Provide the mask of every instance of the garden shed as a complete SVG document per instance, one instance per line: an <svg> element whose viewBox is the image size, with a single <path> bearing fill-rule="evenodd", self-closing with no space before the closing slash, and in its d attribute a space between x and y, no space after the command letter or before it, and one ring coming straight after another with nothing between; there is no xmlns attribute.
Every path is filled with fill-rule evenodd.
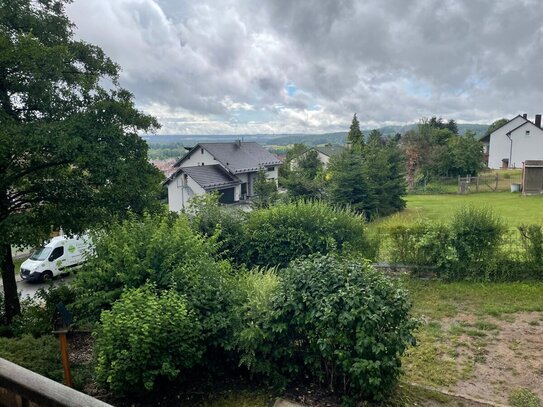
<svg viewBox="0 0 543 407"><path fill-rule="evenodd" d="M528 195L543 194L543 160L526 160L523 165L522 188L523 194Z"/></svg>

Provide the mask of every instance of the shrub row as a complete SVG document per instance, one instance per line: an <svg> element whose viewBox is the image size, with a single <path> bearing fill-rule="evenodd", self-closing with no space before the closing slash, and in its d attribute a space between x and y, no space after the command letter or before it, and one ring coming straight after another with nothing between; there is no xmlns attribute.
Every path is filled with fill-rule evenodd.
<svg viewBox="0 0 543 407"><path fill-rule="evenodd" d="M396 225L387 227L385 231L391 245L389 255L391 262L423 267L435 267L441 277L451 280L497 281L502 280L516 280L530 278L543 279L543 227L539 225L519 226L515 242L511 242L511 231L488 209L467 207L459 210L448 224L421 222L409 225Z"/></svg>
<svg viewBox="0 0 543 407"><path fill-rule="evenodd" d="M332 254L326 256L318 255L296 260L282 271L257 270L239 274L233 296L228 334L222 338L222 346L237 363L255 376L277 386L283 386L295 380L310 378L349 398L383 399L394 389L401 371L400 356L414 340L412 334L417 322L409 317L410 304L405 291L381 274L376 272L364 261L343 260ZM152 287L127 290L111 309L102 314L102 324L97 333L96 351L98 356L97 379L117 393L151 390L159 378L186 378L196 364L205 367L211 361L203 359L205 336L200 335L199 325L207 317L190 312L182 296L171 290L158 292Z"/></svg>
<svg viewBox="0 0 543 407"><path fill-rule="evenodd" d="M223 253L236 264L244 264L249 267L260 266L274 266L285 267L292 259L314 253L326 254L332 252L356 253L361 254L366 258L375 258L377 248L366 235L364 218L347 209L340 209L319 201L300 201L279 204L267 209L259 209L247 214L218 206L216 197L209 196L197 202L193 210L193 224L196 230L208 236L212 236L218 232L218 240L221 242Z"/></svg>

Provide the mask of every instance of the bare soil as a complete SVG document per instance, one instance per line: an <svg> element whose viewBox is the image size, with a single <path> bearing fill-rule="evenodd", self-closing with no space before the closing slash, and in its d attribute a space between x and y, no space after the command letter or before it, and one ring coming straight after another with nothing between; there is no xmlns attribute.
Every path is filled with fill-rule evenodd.
<svg viewBox="0 0 543 407"><path fill-rule="evenodd" d="M488 330L485 337L475 338L464 333L460 337L459 341L462 345L459 349L457 360L460 364L467 363L470 358L473 362L473 369L469 378L460 381L447 390L460 394L501 404L507 405L509 396L513 390L520 388L528 388L543 401L543 312L521 312L512 314L500 319L488 316L484 318L485 322L496 325L497 329ZM460 315L456 317L443 322L450 326L454 323L472 326L477 324L476 318L472 315Z"/></svg>

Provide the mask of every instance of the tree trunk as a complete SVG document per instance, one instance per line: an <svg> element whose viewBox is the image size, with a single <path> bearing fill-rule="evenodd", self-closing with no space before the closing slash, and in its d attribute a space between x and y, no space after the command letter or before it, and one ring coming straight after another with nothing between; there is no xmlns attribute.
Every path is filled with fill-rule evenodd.
<svg viewBox="0 0 543 407"><path fill-rule="evenodd" d="M15 276L15 270L11 250L11 245L5 243L0 245L0 263L2 274L2 278L4 293L4 301L5 319L7 324L10 324L16 315L20 314L20 305Z"/></svg>

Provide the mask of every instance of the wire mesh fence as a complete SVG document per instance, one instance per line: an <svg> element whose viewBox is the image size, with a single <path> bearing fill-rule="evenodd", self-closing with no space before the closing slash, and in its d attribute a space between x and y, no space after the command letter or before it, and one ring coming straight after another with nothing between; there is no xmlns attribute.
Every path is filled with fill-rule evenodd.
<svg viewBox="0 0 543 407"><path fill-rule="evenodd" d="M467 193L498 192L511 191L511 187L516 184L520 186L522 182L522 174L521 170L510 170L506 171L484 172L477 176L451 177L432 177L422 178L417 181L410 187L409 192L415 194L440 194Z"/></svg>

